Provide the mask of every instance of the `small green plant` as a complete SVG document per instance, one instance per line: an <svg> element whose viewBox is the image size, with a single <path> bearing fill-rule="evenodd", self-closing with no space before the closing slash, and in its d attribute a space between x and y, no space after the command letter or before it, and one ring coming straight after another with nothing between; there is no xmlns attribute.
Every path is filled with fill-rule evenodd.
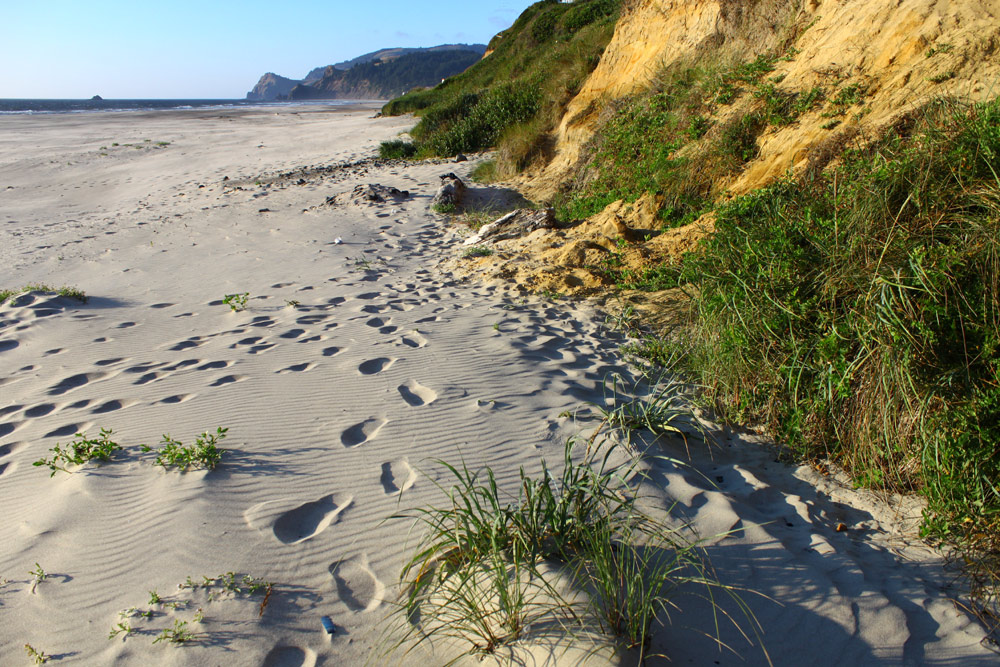
<svg viewBox="0 0 1000 667"><path fill-rule="evenodd" d="M927 78L927 80L933 83L941 83L948 80L955 78L956 74L953 70L949 70Z"/></svg>
<svg viewBox="0 0 1000 667"><path fill-rule="evenodd" d="M461 258L471 258L491 256L495 253L491 248L484 246L480 246L476 245L466 249L461 254Z"/></svg>
<svg viewBox="0 0 1000 667"><path fill-rule="evenodd" d="M29 573L32 577L32 583L30 591L33 595L34 594L39 583L47 579L48 575L43 569L37 561L33 570L29 571Z"/></svg>
<svg viewBox="0 0 1000 667"><path fill-rule="evenodd" d="M153 617L153 610L140 610L136 607L132 607L119 612L119 618L124 620L134 617L140 617L148 619Z"/></svg>
<svg viewBox="0 0 1000 667"><path fill-rule="evenodd" d="M157 605L161 603L162 599L158 593L155 589L149 591L149 600L148 604L153 605Z"/></svg>
<svg viewBox="0 0 1000 667"><path fill-rule="evenodd" d="M42 651L37 650L29 644L23 645L28 656L36 665L45 664L51 658Z"/></svg>
<svg viewBox="0 0 1000 667"><path fill-rule="evenodd" d="M50 477L54 476L57 471L70 472L65 466L70 465L81 465L94 460L105 462L110 461L116 452L124 450L121 446L110 439L113 430L101 428L99 438L87 439L83 433L77 433L75 439L65 450L58 444L49 450L54 454L49 459L43 458L33 462L33 466L45 466L51 469Z"/></svg>
<svg viewBox="0 0 1000 667"><path fill-rule="evenodd" d="M929 58L938 53L949 53L953 49L954 45L949 43L942 43L936 45L928 50L925 55Z"/></svg>
<svg viewBox="0 0 1000 667"><path fill-rule="evenodd" d="M222 303L229 306L233 312L238 312L244 310L247 306L249 296L249 292L240 293L228 294L224 296Z"/></svg>
<svg viewBox="0 0 1000 667"><path fill-rule="evenodd" d="M291 308L297 308L300 304L300 302L296 300L286 300L286 305Z"/></svg>
<svg viewBox="0 0 1000 667"><path fill-rule="evenodd" d="M444 214L449 214L457 212L457 206L453 203L447 202L449 203L442 203L436 204L432 206L432 210L439 213Z"/></svg>
<svg viewBox="0 0 1000 667"><path fill-rule="evenodd" d="M231 571L213 577L202 576L202 582L197 582L189 576L185 582L178 587L182 589L195 589L202 588L210 591L209 600L211 601L223 593L232 593L236 595L254 595L262 592L267 593L273 589L273 583L260 578L256 578L248 574L238 574Z"/></svg>
<svg viewBox="0 0 1000 667"><path fill-rule="evenodd" d="M135 629L128 620L124 620L115 624L111 629L109 633L108 639L113 640L120 635L122 635L122 640L124 641L135 632Z"/></svg>
<svg viewBox="0 0 1000 667"><path fill-rule="evenodd" d="M155 644L163 641L167 641L171 643L178 644L194 641L197 637L194 633L187 629L188 622L175 619L173 627L163 629L151 643Z"/></svg>
<svg viewBox="0 0 1000 667"><path fill-rule="evenodd" d="M547 289L542 289L539 293L540 296L551 301L556 301L561 299L563 295L559 292L551 289L545 288Z"/></svg>
<svg viewBox="0 0 1000 667"><path fill-rule="evenodd" d="M219 448L217 443L226 437L228 428L218 427L216 433L205 432L196 437L195 444L187 446L165 434L161 442L163 446L158 451L146 445L141 445L142 452L156 452L156 457L154 464L165 468L175 467L182 471L190 469L214 469L221 459L226 450Z"/></svg>
<svg viewBox="0 0 1000 667"><path fill-rule="evenodd" d="M632 334L640 331L640 326L637 314L633 305L628 303L619 303L618 310L605 316L605 323L612 331L616 331L627 334Z"/></svg>

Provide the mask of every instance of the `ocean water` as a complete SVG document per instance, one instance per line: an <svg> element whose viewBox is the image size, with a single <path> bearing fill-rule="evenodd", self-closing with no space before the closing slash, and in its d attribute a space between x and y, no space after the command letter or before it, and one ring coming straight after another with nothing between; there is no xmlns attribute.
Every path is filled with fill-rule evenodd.
<svg viewBox="0 0 1000 667"><path fill-rule="evenodd" d="M181 109L223 109L289 106L334 106L357 103L353 100L324 100L285 102L263 102L238 99L225 100L195 99L116 99L94 100L48 99L0 99L0 115L21 114L43 114L138 111Z"/></svg>

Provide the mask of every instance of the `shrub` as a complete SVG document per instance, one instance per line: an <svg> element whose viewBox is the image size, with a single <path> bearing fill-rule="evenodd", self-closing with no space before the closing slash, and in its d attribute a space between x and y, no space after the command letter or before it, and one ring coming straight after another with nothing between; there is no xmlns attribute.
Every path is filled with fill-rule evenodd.
<svg viewBox="0 0 1000 667"><path fill-rule="evenodd" d="M404 159L413 157L417 151L416 146L411 142L400 140L385 141L380 144L379 153L381 158L388 159Z"/></svg>

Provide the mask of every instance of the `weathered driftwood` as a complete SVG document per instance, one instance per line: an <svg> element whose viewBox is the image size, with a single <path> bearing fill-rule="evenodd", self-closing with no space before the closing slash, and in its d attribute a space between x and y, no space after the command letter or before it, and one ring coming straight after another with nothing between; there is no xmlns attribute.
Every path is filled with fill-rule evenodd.
<svg viewBox="0 0 1000 667"><path fill-rule="evenodd" d="M522 237L539 229L550 229L558 227L552 207L540 210L528 209L518 209L480 228L477 234L463 242L467 245L485 242L492 242Z"/></svg>

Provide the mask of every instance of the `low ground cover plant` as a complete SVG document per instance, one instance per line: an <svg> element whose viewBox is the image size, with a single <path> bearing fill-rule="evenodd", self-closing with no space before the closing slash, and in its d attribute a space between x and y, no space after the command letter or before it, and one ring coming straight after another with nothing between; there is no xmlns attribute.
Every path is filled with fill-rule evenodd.
<svg viewBox="0 0 1000 667"><path fill-rule="evenodd" d="M240 293L228 294L224 296L222 303L229 306L233 312L238 312L244 310L247 306L249 296L249 292Z"/></svg>
<svg viewBox="0 0 1000 667"><path fill-rule="evenodd" d="M86 303L88 299L85 293L80 288L65 286L59 288L44 284L38 284L28 284L16 289L8 289L0 290L0 305L12 297L21 294L33 291L54 292L62 296L75 299L82 303Z"/></svg>
<svg viewBox="0 0 1000 667"><path fill-rule="evenodd" d="M219 448L218 443L226 437L228 428L218 427L216 433L205 432L196 437L194 444L187 446L165 434L161 442L162 447L158 450L146 445L139 446L143 452L155 452L156 456L154 464L167 468L174 467L182 471L193 469L214 469L221 459L226 450Z"/></svg>
<svg viewBox="0 0 1000 667"><path fill-rule="evenodd" d="M155 453L154 464L165 468L174 467L182 471L193 469L215 469L227 450L218 447L219 442L227 436L228 428L218 427L215 433L205 432L197 436L193 445L186 445L164 434L159 450L144 444L138 446L142 453ZM72 472L68 466L82 466L92 461L108 462L113 460L119 452L125 452L125 447L110 439L113 433L111 429L100 428L100 436L88 439L84 433L77 433L75 440L65 447L59 444L49 450L53 456L35 461L33 465L39 467L48 467L51 471L50 477L59 471Z"/></svg>
<svg viewBox="0 0 1000 667"><path fill-rule="evenodd" d="M53 453L50 458L43 458L34 462L33 466L47 466L51 471L50 476L54 476L57 471L70 472L66 466L71 465L81 466L91 461L109 462L117 452L122 451L123 447L111 440L112 430L101 428L99 437L88 439L84 433L75 433L76 439L64 448L58 444L49 451Z"/></svg>

